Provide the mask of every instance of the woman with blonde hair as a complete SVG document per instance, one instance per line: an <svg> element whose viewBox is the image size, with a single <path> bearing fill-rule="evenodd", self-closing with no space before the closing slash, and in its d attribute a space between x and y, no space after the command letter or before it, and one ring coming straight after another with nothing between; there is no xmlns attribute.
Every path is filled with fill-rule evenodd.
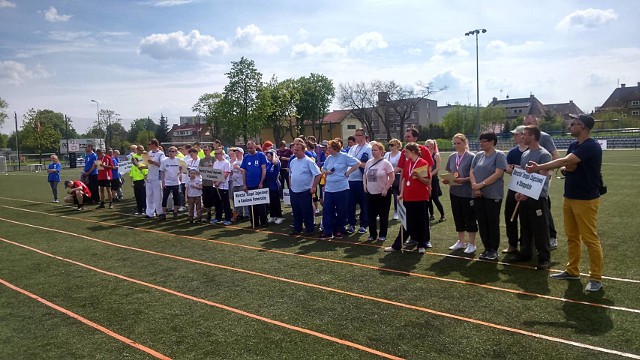
<svg viewBox="0 0 640 360"><path fill-rule="evenodd" d="M465 249L464 252L468 254L474 253L476 250L475 240L478 229L475 215L473 207L474 203L470 180L470 170L475 154L469 151L468 140L464 134L459 133L454 135L452 141L455 152L450 155L446 164L445 169L450 176L443 179L443 183L449 185L450 198L452 213L458 238L455 244L448 248L454 250ZM468 242L465 242L465 233L468 233ZM452 178L452 183L448 182L450 177Z"/></svg>
<svg viewBox="0 0 640 360"><path fill-rule="evenodd" d="M389 141L389 149L390 151L385 154L385 158L390 162L395 169L398 165L399 160L401 155L402 143L399 139L394 138ZM397 212L398 208L398 196L400 192L400 187L401 173L397 171L394 175L394 180L392 185L392 189L394 206L394 210L393 219L397 221L399 217Z"/></svg>
<svg viewBox="0 0 640 360"><path fill-rule="evenodd" d="M372 154L372 158L368 160L365 166L363 178L364 191L367 200L369 227L369 231L370 235L367 241L373 241L377 240L381 242L385 241L387 237L390 204L391 202L391 193L390 189L393 183L394 177L394 167L388 160L383 157L385 150L384 145L375 141L370 142ZM380 233L378 238L377 223L377 216L380 220Z"/></svg>
<svg viewBox="0 0 640 360"><path fill-rule="evenodd" d="M47 172L48 174L48 181L50 185L54 199L53 201L55 204L59 202L58 198L58 194L57 187L60 181L61 165L58 158L54 153L50 157L51 162L48 166Z"/></svg>

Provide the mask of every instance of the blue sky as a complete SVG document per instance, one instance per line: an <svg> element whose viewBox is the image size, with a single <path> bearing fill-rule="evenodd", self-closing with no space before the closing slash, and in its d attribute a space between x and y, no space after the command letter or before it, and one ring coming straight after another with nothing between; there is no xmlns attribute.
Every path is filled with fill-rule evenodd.
<svg viewBox="0 0 640 360"><path fill-rule="evenodd" d="M19 119L30 108L55 110L70 115L77 130L85 131L95 118L97 99L100 107L115 110L127 128L133 119L149 116L157 121L162 112L173 124L182 115L191 115L191 108L201 94L223 90L230 64L244 56L253 60L266 81L273 75L283 79L319 73L332 79L336 88L339 83L380 79L407 84L433 81L435 86L448 86L447 90L433 97L441 105L448 103L475 103L476 91L475 38L463 36L469 30L485 28L488 32L479 36L480 80L480 103L485 106L494 97L526 97L532 93L544 103L560 103L572 100L587 113L603 103L619 82L635 86L640 80L640 43L637 38L640 7L634 1L385 1L284 1L145 0L135 1L40 1L0 0L0 96L8 102L10 115L17 111ZM9 121L0 129L4 134L12 131L14 121Z"/></svg>

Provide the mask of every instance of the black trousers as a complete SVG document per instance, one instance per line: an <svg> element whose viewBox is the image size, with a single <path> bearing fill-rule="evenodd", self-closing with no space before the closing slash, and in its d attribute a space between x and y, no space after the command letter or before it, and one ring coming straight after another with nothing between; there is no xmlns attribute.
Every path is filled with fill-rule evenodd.
<svg viewBox="0 0 640 360"><path fill-rule="evenodd" d="M500 212L502 201L502 199L491 199L483 197L474 198L474 207L481 239L486 250L492 250L497 251L500 243Z"/></svg>
<svg viewBox="0 0 640 360"><path fill-rule="evenodd" d="M223 212L224 212L225 221L231 221L232 215L229 196L229 190L218 189L213 191L213 198L215 209L215 218L220 221L222 220Z"/></svg>
<svg viewBox="0 0 640 360"><path fill-rule="evenodd" d="M180 206L180 198L181 198L179 190L179 185L173 185L171 186L166 186L163 190L162 206L163 208L167 207L167 203L169 195L170 194L174 195L173 196L173 200L174 208Z"/></svg>
<svg viewBox="0 0 640 360"><path fill-rule="evenodd" d="M136 207L138 213L144 213L146 206L146 195L145 180L138 180L133 182L133 186L134 194L136 201Z"/></svg>
<svg viewBox="0 0 640 360"><path fill-rule="evenodd" d="M256 205L251 205L251 214L252 218L251 219L253 226L257 227L260 226L267 226L266 204L260 204ZM248 187L247 190L257 190L259 187Z"/></svg>
<svg viewBox="0 0 640 360"><path fill-rule="evenodd" d="M282 211L281 200L279 195L279 191L277 190L270 189L269 192L269 197L270 201L269 206L269 213L270 217L278 218L282 218L283 216Z"/></svg>
<svg viewBox="0 0 640 360"><path fill-rule="evenodd" d="M554 221L551 210L551 198L549 197L547 198L548 202L548 218L549 230L549 234L551 238L557 238L557 230L556 232Z"/></svg>
<svg viewBox="0 0 640 360"><path fill-rule="evenodd" d="M96 203L100 202L100 198L98 182L98 175L96 174L89 174L88 177L88 182L89 180L88 186L91 193L91 201Z"/></svg>
<svg viewBox="0 0 640 360"><path fill-rule="evenodd" d="M380 229L379 236L387 238L387 233L389 218L389 214L392 196L390 188L385 197L380 194L374 194L366 193L368 210L369 226L369 232L371 237L375 239L378 238L377 222L376 217L380 216Z"/></svg>
<svg viewBox="0 0 640 360"><path fill-rule="evenodd" d="M427 201L406 201L402 204L406 207L406 215L407 229L400 231L404 231L402 238L399 232L392 246L395 249L401 249L402 245L402 241L406 240L409 236L414 240L418 242L418 248L422 247L425 248L426 246L425 222L427 225L427 230L429 222L427 217Z"/></svg>
<svg viewBox="0 0 640 360"><path fill-rule="evenodd" d="M549 212L548 199L542 197L537 200L530 198L520 204L520 220L522 232L520 254L526 258L531 258L534 245L538 253L538 262L541 262L550 260L549 234L548 213Z"/></svg>
<svg viewBox="0 0 640 360"><path fill-rule="evenodd" d="M478 231L475 212L472 203L475 200L471 198L461 197L450 193L450 199L452 211L456 232L467 232L474 233Z"/></svg>
<svg viewBox="0 0 640 360"><path fill-rule="evenodd" d="M518 231L518 219L520 208L519 208L513 221L511 219L514 209L516 208L517 202L515 199L516 192L512 190L508 190L507 197L506 195L505 202L504 215L506 227L506 233L509 245L513 247L517 247L520 242L521 235Z"/></svg>

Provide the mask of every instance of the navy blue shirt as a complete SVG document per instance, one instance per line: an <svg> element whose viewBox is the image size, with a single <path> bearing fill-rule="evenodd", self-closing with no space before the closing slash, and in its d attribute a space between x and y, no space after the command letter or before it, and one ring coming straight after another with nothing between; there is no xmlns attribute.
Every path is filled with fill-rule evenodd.
<svg viewBox="0 0 640 360"><path fill-rule="evenodd" d="M566 154L573 154L581 160L578 164L575 171L567 171L566 175L564 191L564 197L571 199L582 200L590 200L599 198L599 185L602 161L602 150L600 145L596 140L589 138L581 144L576 141L570 144Z"/></svg>
<svg viewBox="0 0 640 360"><path fill-rule="evenodd" d="M507 164L512 165L520 165L521 163L522 153L523 155L524 151L520 151L519 146L515 146L515 147L511 149L508 153L506 158L507 162Z"/></svg>
<svg viewBox="0 0 640 360"><path fill-rule="evenodd" d="M275 165L271 162L267 162L266 169L265 182L264 187L268 187L270 190L274 190L279 191L279 183L278 179L281 167L281 163L277 162Z"/></svg>

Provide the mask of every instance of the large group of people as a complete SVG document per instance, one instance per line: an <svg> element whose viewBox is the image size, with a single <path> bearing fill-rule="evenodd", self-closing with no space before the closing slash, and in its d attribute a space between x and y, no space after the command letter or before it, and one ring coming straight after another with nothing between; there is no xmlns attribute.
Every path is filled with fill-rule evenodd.
<svg viewBox="0 0 640 360"><path fill-rule="evenodd" d="M382 142L370 141L364 129L356 129L346 145L338 138L318 144L313 136L296 138L290 145L282 141L276 150L271 142L259 143L248 141L244 147L225 147L217 140L211 145L194 144L164 149L156 139L151 139L146 146L132 145L128 158L132 163L129 175L135 198L135 214L166 221L168 210L178 220L180 211L186 211L189 223L203 222L226 225L250 219L253 228L283 223L282 199L286 188L292 211L292 235L314 236L319 229L319 239L340 239L347 233L368 233L367 241L383 243L387 240L390 219L403 221L394 242L383 251L392 252L416 248L421 255L432 247L430 224L446 221L445 210L439 199L447 188L457 240L449 250L473 254L477 251L476 234L479 233L483 248L479 258L485 260L497 260L500 244L500 225L504 218L508 245L503 251L508 262L530 262L536 256L538 269L550 268L551 250L558 246L550 209L549 184L551 170L560 167L566 176L564 210L565 229L568 237L569 262L565 271L550 277L569 281L578 277L582 241L586 244L591 261L591 280L586 290L596 291L602 288L602 255L595 222L598 205L602 154L598 144L590 136L594 118L581 115L574 117L569 131L578 140L570 146L567 156L561 158L550 136L539 129L535 118L525 118L524 124L512 131L515 146L506 154L496 148L498 138L494 132L484 132L478 137L480 150L474 154L464 133L452 137L453 152L446 160L441 159L436 140L428 139L423 145L418 142L418 130L411 128L406 130L403 143L397 139L389 140L387 149ZM117 155L87 146L84 169L80 181L65 181L71 199L81 211L87 203L112 208L122 182ZM505 173L511 175L515 168L543 175L546 179L537 200L513 190L504 193ZM268 188L268 203L232 207L234 193ZM58 159L53 155L49 167L49 180L56 203L60 169ZM200 175L203 168L215 169L222 177L215 180ZM316 224L315 217L322 207L321 224ZM170 196L173 202L173 208L167 207ZM505 199L504 216L501 210Z"/></svg>

